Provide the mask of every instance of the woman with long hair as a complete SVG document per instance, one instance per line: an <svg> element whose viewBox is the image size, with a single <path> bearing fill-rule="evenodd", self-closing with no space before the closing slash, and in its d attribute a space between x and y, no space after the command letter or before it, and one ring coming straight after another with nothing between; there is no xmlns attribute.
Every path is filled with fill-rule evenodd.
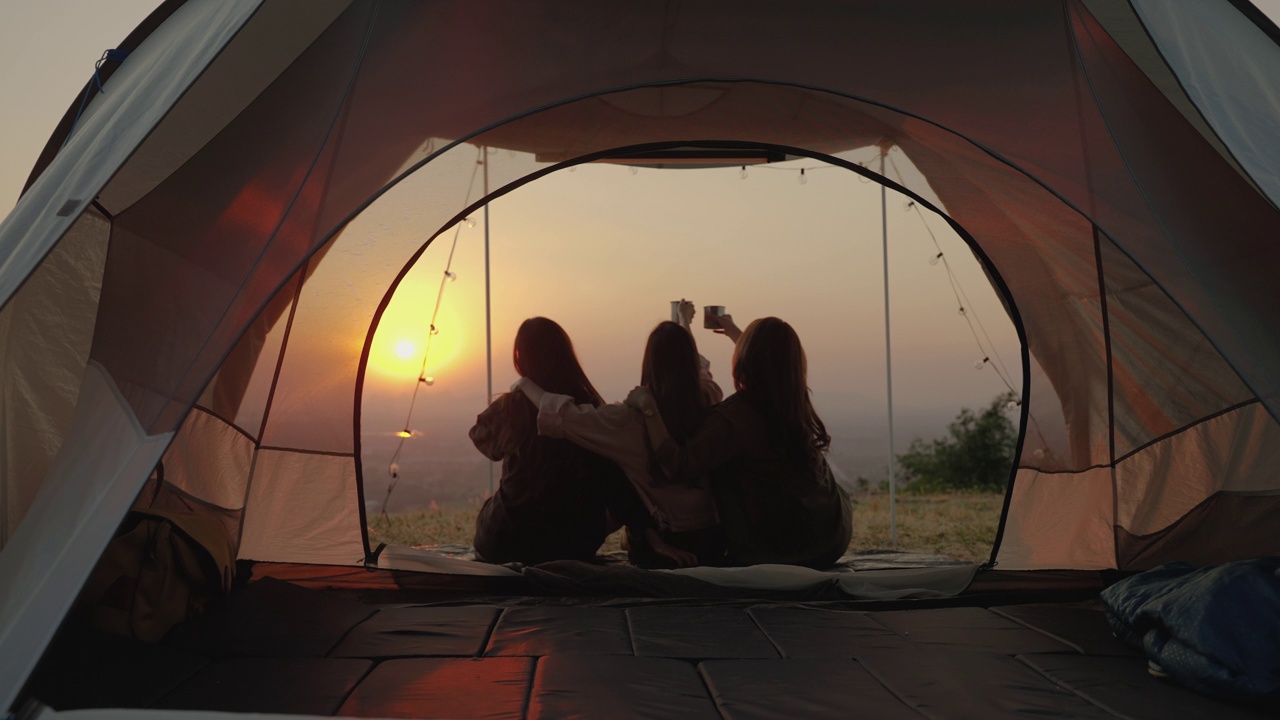
<svg viewBox="0 0 1280 720"><path fill-rule="evenodd" d="M845 553L852 533L852 508L847 494L836 482L825 457L831 438L812 404L807 383L807 361L798 336L790 325L774 316L756 320L740 333L729 315L720 319L725 334L737 341L732 361L735 394L713 408L691 436L669 426L656 398L644 392L633 392L627 402L645 415L651 447L662 471L676 483L709 475L730 562L736 564L786 563L820 568L829 566Z"/></svg>
<svg viewBox="0 0 1280 720"><path fill-rule="evenodd" d="M643 565L678 566L721 563L723 550L709 487L700 479L678 483L665 482L656 474L647 438L643 413L622 403L603 405L583 402L565 393L558 393L528 377L518 380L513 389L522 391L537 407L538 433L554 438L564 438L618 463L645 503L657 528L638 533L628 526L632 562ZM675 322L662 322L651 333L646 343L641 375L642 385L648 388L655 409L677 438L691 437L710 406L721 397L688 330Z"/></svg>
<svg viewBox="0 0 1280 720"><path fill-rule="evenodd" d="M554 560L592 558L608 534L617 528L617 523L636 524L638 528L649 525L648 512L615 463L564 440L538 436L535 409L518 392L499 396L479 415L469 434L474 445L490 460L502 462L502 477L496 492L486 500L478 516L473 544L479 559L494 563L517 562L532 564ZM517 331L512 355L517 374L591 408L604 403L579 364L570 338L559 324L542 316L525 320Z"/></svg>

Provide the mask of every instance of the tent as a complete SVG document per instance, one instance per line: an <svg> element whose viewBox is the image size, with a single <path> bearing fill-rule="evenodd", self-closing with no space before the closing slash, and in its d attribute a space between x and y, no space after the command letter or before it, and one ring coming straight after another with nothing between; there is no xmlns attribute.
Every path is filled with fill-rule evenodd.
<svg viewBox="0 0 1280 720"><path fill-rule="evenodd" d="M1002 569L1141 570L1171 559L1213 563L1280 552L1273 526L1280 509L1280 330L1270 269L1279 265L1280 32L1246 1L833 2L719 3L466 2L170 0L133 33L100 71L103 91L73 105L42 155L20 202L0 227L0 361L4 369L0 506L0 707L10 706L95 562L162 457L166 472L154 495L203 509L225 525L240 560L340 565L378 562L364 528L359 403L367 350L348 353L320 389L299 381L298 339L343 326L371 334L399 278L423 248L399 247L401 264L360 269L387 294L341 305L315 272L348 253L341 230L360 210L411 172L430 189L428 213L442 230L484 203L464 193L478 147L504 148L489 163L491 196L573 163L665 152L768 152L820 158L888 184L945 216L983 263L1024 340L1021 438L992 561ZM841 151L868 146L898 147L922 173L917 187L898 184L839 158Z"/></svg>

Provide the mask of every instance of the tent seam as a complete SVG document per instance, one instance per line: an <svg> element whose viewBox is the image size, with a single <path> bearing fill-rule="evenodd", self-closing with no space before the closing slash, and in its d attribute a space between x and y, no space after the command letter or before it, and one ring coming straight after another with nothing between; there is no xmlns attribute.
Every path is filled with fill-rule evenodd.
<svg viewBox="0 0 1280 720"><path fill-rule="evenodd" d="M1027 654L1021 653L1014 656L1017 661L1034 673L1051 683L1056 687L1078 698L1091 705L1120 718L1130 718L1131 716L1114 709L1102 702L1094 699L1078 690L1071 685L1064 683L1045 673L1025 659Z"/></svg>
<svg viewBox="0 0 1280 720"><path fill-rule="evenodd" d="M485 657L497 625L506 611L506 608L497 608L498 612L495 613L487 628L486 633L481 643L477 657Z"/></svg>
<svg viewBox="0 0 1280 720"><path fill-rule="evenodd" d="M194 412L200 412L226 425L238 434L253 443L256 447L258 443L257 439L252 435L229 419L207 407L198 403L190 409Z"/></svg>
<svg viewBox="0 0 1280 720"><path fill-rule="evenodd" d="M1118 487L1116 469L1116 455L1114 361L1110 324L1106 279L1101 253L1100 231L1094 223L1092 227L1094 256L1097 272L1099 300L1099 311L1101 318L1104 343L1104 354L1106 366L1109 471L1112 497L1112 530L1113 552L1115 567L1119 568L1119 514Z"/></svg>
<svg viewBox="0 0 1280 720"><path fill-rule="evenodd" d="M357 681L345 692L332 713L336 715L360 686L384 661L381 659L371 660L370 665Z"/></svg>
<svg viewBox="0 0 1280 720"><path fill-rule="evenodd" d="M524 695L521 717L524 718L528 716L528 712L531 705L533 692L533 687L536 680L540 663L540 657L535 656L531 658L532 660L532 666L530 669L529 678Z"/></svg>
<svg viewBox="0 0 1280 720"><path fill-rule="evenodd" d="M1080 70L1094 100L1094 105L1111 141L1111 144L1122 163L1129 181L1141 199L1162 237L1167 241L1174 238L1163 217L1156 211L1143 185L1139 183L1127 156L1122 152L1111 125L1101 104L1080 50L1079 38L1068 20L1068 29ZM1191 281L1206 297L1215 310L1221 313L1218 303L1205 286L1198 273L1189 271L1187 274ZM1170 243L1173 252L1183 267L1189 269L1193 266L1176 244ZM1234 362L1223 353L1216 343L1206 335L1206 339L1238 375L1242 375ZM1113 240L1113 244L1137 266L1150 276L1150 272L1127 251ZM1244 344L1235 328L1224 326L1224 331L1232 336L1239 343ZM1254 394L1259 394L1250 381L1241 376L1242 381ZM1080 12L1092 18L1092 14L1086 8L1080 7ZM1064 0L1064 5L1069 6L1079 0ZM1204 329L1193 319L1193 323L1204 335ZM1175 300L1175 304L1186 314L1185 308ZM1104 231L1108 238L1113 237Z"/></svg>
<svg viewBox="0 0 1280 720"><path fill-rule="evenodd" d="M266 429L290 335L306 271L310 258L303 261L302 266L294 275L297 282L276 361L271 384L269 388L257 436L253 439L254 447L250 468L244 492L243 508L236 540L237 557L242 546L244 532L247 522L249 502L262 446L261 441Z"/></svg>
<svg viewBox="0 0 1280 720"><path fill-rule="evenodd" d="M353 452L327 451L265 445L261 445L257 449L261 451L268 451L332 457L341 457L345 458L354 457Z"/></svg>

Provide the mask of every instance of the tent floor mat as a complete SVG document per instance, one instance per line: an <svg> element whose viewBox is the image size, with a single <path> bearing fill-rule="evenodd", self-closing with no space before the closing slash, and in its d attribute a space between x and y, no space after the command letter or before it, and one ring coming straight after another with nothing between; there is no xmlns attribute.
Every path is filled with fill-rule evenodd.
<svg viewBox="0 0 1280 720"><path fill-rule="evenodd" d="M858 716L882 718L949 717L1011 718L1032 715L1079 718L1254 718L1265 714L1197 694L1147 675L1145 659L1111 637L1097 601L1004 606L866 610L823 604L774 601L611 605L553 604L548 597L505 606L484 602L374 605L265 578L239 588L236 600L155 646L67 625L42 661L25 694L59 710L93 707L178 708L371 717L544 718L566 717L813 718Z"/></svg>

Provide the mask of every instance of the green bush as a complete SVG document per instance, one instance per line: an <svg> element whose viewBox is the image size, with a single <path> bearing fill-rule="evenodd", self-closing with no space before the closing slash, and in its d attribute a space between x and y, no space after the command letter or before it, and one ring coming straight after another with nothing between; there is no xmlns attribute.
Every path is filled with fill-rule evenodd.
<svg viewBox="0 0 1280 720"><path fill-rule="evenodd" d="M1011 392L996 397L986 409L976 415L965 407L949 426L948 436L928 442L918 438L914 440L906 453L897 457L905 490L918 493L966 491L999 491L1005 488L1014 459L1018 431L1006 414L1006 406L1016 398Z"/></svg>

